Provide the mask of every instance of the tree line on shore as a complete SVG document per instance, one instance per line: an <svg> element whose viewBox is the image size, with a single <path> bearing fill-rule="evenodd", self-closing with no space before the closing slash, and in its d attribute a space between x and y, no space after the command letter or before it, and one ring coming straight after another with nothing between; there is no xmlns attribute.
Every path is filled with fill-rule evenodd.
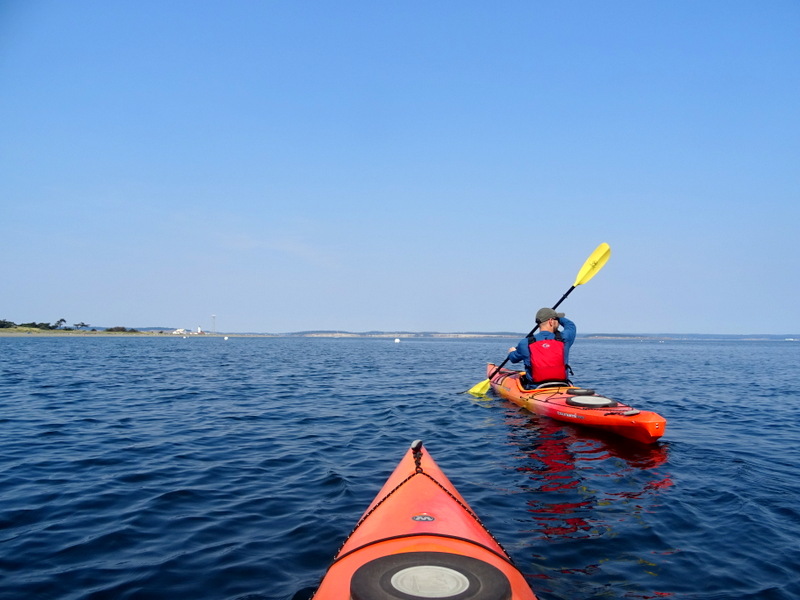
<svg viewBox="0 0 800 600"><path fill-rule="evenodd" d="M0 319L0 329L21 328L29 328L47 331L57 330L66 331L84 330L97 331L97 328L90 329L91 325L84 322L75 323L72 327L68 327L65 319L61 318L54 323L39 322L17 323L4 319ZM136 329L118 326L109 328L100 328L104 331L113 332L137 332Z"/></svg>

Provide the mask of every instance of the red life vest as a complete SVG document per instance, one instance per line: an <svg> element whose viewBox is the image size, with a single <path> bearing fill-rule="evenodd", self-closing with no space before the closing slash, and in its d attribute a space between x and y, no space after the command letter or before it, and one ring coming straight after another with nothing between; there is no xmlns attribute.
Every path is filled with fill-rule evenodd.
<svg viewBox="0 0 800 600"><path fill-rule="evenodd" d="M564 343L559 339L548 339L536 341L534 337L530 337L528 346L531 359L532 380L536 383L541 383L547 381L567 381L567 372L564 359Z"/></svg>

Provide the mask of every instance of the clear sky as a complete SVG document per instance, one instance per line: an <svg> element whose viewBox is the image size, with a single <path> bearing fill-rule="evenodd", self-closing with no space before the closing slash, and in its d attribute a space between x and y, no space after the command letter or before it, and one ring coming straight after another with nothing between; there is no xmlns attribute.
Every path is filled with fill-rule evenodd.
<svg viewBox="0 0 800 600"><path fill-rule="evenodd" d="M800 4L795 0L690 0L444 2L127 0L0 0L0 319L134 327L159 326L276 333L306 330L528 331L537 308L555 303L573 282L582 263L600 242L611 244L612 258L593 280L575 290L561 307L583 332L800 334Z"/></svg>

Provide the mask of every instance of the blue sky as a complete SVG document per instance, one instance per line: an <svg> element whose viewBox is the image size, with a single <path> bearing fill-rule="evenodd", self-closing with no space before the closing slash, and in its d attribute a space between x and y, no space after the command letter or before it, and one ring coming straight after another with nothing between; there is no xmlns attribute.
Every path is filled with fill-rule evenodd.
<svg viewBox="0 0 800 600"><path fill-rule="evenodd" d="M231 332L286 332L312 329L446 331L528 331L538 307L554 304L572 283L581 264L601 241L610 244L613 255L602 271L561 305L582 332L800 334L797 232L800 213L800 4L795 1L407 2L13 1L0 1L0 249L4 258L0 289L0 318L17 322L66 320L97 325L196 327Z"/></svg>

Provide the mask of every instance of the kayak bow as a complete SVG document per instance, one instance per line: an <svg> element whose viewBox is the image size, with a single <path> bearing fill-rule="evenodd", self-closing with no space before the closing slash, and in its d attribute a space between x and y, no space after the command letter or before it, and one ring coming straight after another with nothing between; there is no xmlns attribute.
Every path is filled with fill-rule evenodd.
<svg viewBox="0 0 800 600"><path fill-rule="evenodd" d="M655 443L664 433L667 420L653 411L640 411L613 399L598 395L594 391L571 386L563 386L540 388L530 390L523 387L520 382L521 371L511 370L502 368L491 379L491 387L498 395L519 405L534 413L561 421L607 431L646 444ZM496 365L489 363L487 367L487 374L491 375L496 369Z"/></svg>
<svg viewBox="0 0 800 600"><path fill-rule="evenodd" d="M420 600L434 598L448 600L537 600L534 594L505 551L488 531L419 441L415 441L365 512L338 552L313 598L319 600Z"/></svg>

